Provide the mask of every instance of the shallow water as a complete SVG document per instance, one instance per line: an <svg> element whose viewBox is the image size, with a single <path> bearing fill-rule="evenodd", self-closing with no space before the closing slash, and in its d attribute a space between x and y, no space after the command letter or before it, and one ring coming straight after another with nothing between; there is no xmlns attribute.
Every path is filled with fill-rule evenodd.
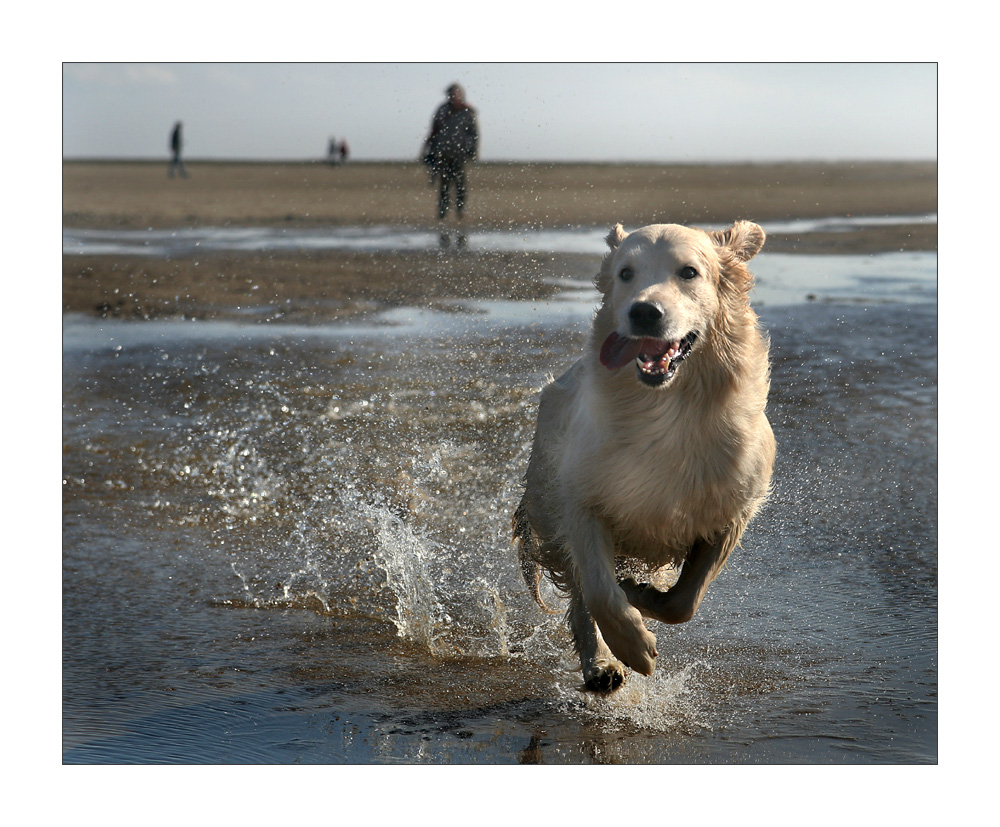
<svg viewBox="0 0 1000 827"><path fill-rule="evenodd" d="M563 623L535 608L520 581L508 528L530 446L537 392L546 375L576 358L594 299L583 274L565 297L536 305L464 302L455 313L397 309L365 324L295 327L258 322L119 322L72 315L64 318L63 756L66 763L758 763L924 763L937 761L937 334L935 256L898 254L872 257L759 257L757 305L772 338L773 380L769 412L779 444L774 497L712 588L695 620L678 628L654 624L661 656L653 678L634 677L611 699L582 695Z"/></svg>
<svg viewBox="0 0 1000 827"><path fill-rule="evenodd" d="M437 231L378 225L305 228L218 226L130 230L118 229L63 228L63 253L70 254L144 255L161 257L186 256L213 252L310 251L330 250L369 252L427 251L437 249L442 241ZM581 227L544 228L525 227L511 230L472 230L461 234L465 248L473 252L547 251L553 253L579 253L600 256L606 251L604 239L608 228ZM911 216L842 216L767 222L768 233L848 232L860 228L937 222L937 215Z"/></svg>

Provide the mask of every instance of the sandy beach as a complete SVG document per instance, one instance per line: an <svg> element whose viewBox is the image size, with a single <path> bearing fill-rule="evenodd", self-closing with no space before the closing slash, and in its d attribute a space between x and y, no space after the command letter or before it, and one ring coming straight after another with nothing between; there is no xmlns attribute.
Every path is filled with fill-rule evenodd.
<svg viewBox="0 0 1000 827"><path fill-rule="evenodd" d="M551 277L590 278L597 264L590 256L505 253L468 253L446 256L436 253L285 252L222 254L168 260L122 256L64 254L63 309L132 318L165 316L212 317L246 306L275 305L285 314L304 320L335 317L385 306L452 298L541 298L552 293ZM465 230L581 226L609 227L620 220L628 229L658 221L717 227L743 217L767 226L769 221L840 216L923 215L937 211L937 167L935 163L872 163L705 165L475 164L469 171L470 199L463 225ZM347 226L399 226L417 229L435 228L434 195L423 167L415 163L362 163L333 167L318 163L188 163L189 178L168 179L165 162L66 162L63 167L63 222L65 227L138 229L210 226L312 228ZM852 253L937 249L937 225L904 223L846 233L812 233L801 237L770 232L766 251Z"/></svg>
<svg viewBox="0 0 1000 827"><path fill-rule="evenodd" d="M165 164L64 164L61 458L62 531L61 674L63 764L417 764L874 765L935 764L938 756L938 336L935 166L899 164L707 167L479 165L472 170L468 246L438 250L433 191L418 165L189 164L191 178L168 180ZM691 623L655 626L660 656L653 677L634 676L611 698L582 693L570 636L561 616L541 613L526 588L510 537L511 516L521 495L542 384L577 359L597 294L589 288L609 226L676 220L718 228L740 217L759 221L771 235L751 267L760 278L752 300L771 341L770 421L779 445L772 496ZM859 230L785 235L795 219L866 215L894 218ZM364 228L376 252L309 244ZM134 232L133 247L101 247L74 228ZM242 253L231 239L206 253L221 229L268 242ZM475 244L491 228L504 238L531 235L531 246ZM421 246L385 245L385 226L410 239L422 228ZM585 229L585 244L560 246L570 227ZM291 243L278 252L281 234L260 231L288 227Z"/></svg>

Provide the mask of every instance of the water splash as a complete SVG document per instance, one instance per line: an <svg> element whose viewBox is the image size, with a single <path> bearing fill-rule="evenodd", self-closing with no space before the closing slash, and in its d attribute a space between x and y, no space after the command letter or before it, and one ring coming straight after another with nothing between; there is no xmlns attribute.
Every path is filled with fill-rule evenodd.
<svg viewBox="0 0 1000 827"><path fill-rule="evenodd" d="M400 636L423 645L433 654L444 654L446 649L443 639L452 619L440 602L429 569L430 558L435 553L436 545L429 537L419 535L400 518L387 509L359 503L362 514L374 524L378 543L376 560L385 573L387 584L395 596L396 616L393 621Z"/></svg>
<svg viewBox="0 0 1000 827"><path fill-rule="evenodd" d="M502 599L498 589L493 583L481 578L478 584L480 590L478 602L487 620L487 626L495 632L496 644L495 650L484 653L496 656L505 657L510 657L510 642L511 630L507 621L508 608Z"/></svg>
<svg viewBox="0 0 1000 827"><path fill-rule="evenodd" d="M523 468L530 445L531 392L498 394L475 373L459 374L452 384L440 374L439 359L433 365L386 390L385 383L359 377L352 364L332 365L341 377L322 386L313 376L305 394L299 383L266 375L258 378L224 409L211 405L184 407L195 415L188 440L172 459L176 481L217 506L205 514L240 584L226 605L314 611L327 616L360 615L390 626L398 636L436 658L491 658L521 661L520 669L554 668L565 699L606 725L667 729L700 725L691 668L647 679L635 676L611 698L593 698L579 694L580 673L562 617L544 615L535 607L521 581L509 535L510 511L521 489L517 476L484 473L496 467ZM448 392L438 392L413 376L430 376Z"/></svg>
<svg viewBox="0 0 1000 827"><path fill-rule="evenodd" d="M576 692L583 696L583 703L588 715L605 726L634 727L656 732L691 731L712 728L701 690L702 673L712 667L703 661L694 661L676 671L668 671L660 667L648 678L632 673L621 688L609 696Z"/></svg>

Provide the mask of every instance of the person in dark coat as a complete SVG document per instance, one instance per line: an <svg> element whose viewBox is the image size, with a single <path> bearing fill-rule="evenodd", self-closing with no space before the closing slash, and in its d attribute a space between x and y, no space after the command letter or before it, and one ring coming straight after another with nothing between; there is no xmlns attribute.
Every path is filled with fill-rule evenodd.
<svg viewBox="0 0 1000 827"><path fill-rule="evenodd" d="M186 170L181 157L183 140L182 135L182 124L179 120L175 124L170 137L170 147L172 154L172 159L168 169L168 177L174 178L175 171L179 171L181 177L188 177Z"/></svg>
<svg viewBox="0 0 1000 827"><path fill-rule="evenodd" d="M438 178L438 219L443 220L448 213L451 189L455 190L455 213L460 220L463 216L467 195L465 165L477 157L479 137L476 110L465 102L463 88L455 82L446 91L448 98L435 112L424 147L424 160L431 170L431 181Z"/></svg>

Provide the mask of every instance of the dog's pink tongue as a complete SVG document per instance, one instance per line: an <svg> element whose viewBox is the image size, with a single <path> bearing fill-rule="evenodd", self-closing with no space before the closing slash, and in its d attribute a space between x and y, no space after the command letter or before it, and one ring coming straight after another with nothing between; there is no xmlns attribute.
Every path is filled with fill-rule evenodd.
<svg viewBox="0 0 1000 827"><path fill-rule="evenodd" d="M612 332L603 343L600 353L600 360L603 365L610 370L619 368L633 361L642 353L652 357L660 357L669 346L659 340L647 338L641 339L628 338L619 336L616 332Z"/></svg>
<svg viewBox="0 0 1000 827"><path fill-rule="evenodd" d="M612 370L622 367L632 361L638 356L642 346L642 339L632 339L619 336L616 332L612 332L603 343L600 353L600 361L607 369Z"/></svg>

